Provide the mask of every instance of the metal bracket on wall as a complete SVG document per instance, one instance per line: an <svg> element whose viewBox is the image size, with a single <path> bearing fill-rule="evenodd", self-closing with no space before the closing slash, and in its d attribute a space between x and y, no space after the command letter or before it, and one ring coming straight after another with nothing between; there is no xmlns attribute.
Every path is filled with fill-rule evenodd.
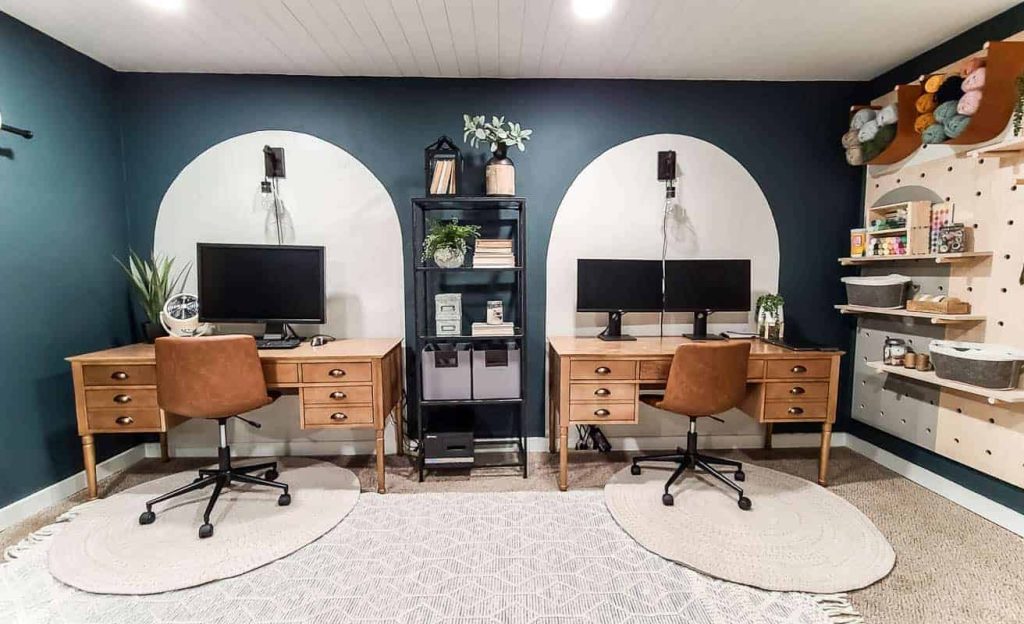
<svg viewBox="0 0 1024 624"><path fill-rule="evenodd" d="M0 124L0 131L3 131L18 135L26 139L32 139L35 134L31 131L11 126L4 124Z"/></svg>

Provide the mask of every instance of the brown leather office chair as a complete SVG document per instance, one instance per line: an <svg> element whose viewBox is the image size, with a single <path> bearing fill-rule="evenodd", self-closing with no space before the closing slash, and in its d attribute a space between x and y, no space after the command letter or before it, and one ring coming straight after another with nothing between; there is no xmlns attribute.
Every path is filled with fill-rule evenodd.
<svg viewBox="0 0 1024 624"><path fill-rule="evenodd" d="M711 417L735 407L743 400L746 390L747 365L751 344L747 341L726 341L722 342L698 342L682 344L677 348L672 361L664 396L641 396L642 401L657 408L689 417L689 429L686 449L677 448L675 453L634 457L630 473L637 475L642 474L638 462L666 462L679 464L666 483L662 503L667 506L674 505L674 499L669 490L687 468L700 468L737 491L739 509L750 510L751 502L744 494L742 489L713 466L729 466L736 469L732 476L737 482L746 479L740 462L705 455L698 452L696 424L698 418Z"/></svg>
<svg viewBox="0 0 1024 624"><path fill-rule="evenodd" d="M275 399L268 394L255 341L251 336L236 335L195 338L158 338L155 342L158 405L165 411L189 418L212 419L218 421L220 436L218 469L200 469L197 478L191 483L147 502L145 512L140 515L139 523L145 525L153 523L157 517L152 509L155 504L213 485L214 489L206 507L199 533L201 539L214 535L210 515L223 489L234 482L275 487L284 491L278 498L278 505L285 506L291 502L288 485L274 480L278 477L277 462L269 462L241 467L232 466L227 437L227 420L234 416L259 429L259 424L242 418L238 415L270 404ZM250 473L266 471L262 479Z"/></svg>

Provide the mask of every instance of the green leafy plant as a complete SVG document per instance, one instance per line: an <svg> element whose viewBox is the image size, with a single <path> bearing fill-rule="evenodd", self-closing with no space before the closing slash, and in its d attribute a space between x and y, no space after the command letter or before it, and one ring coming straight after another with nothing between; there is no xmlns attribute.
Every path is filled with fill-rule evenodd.
<svg viewBox="0 0 1024 624"><path fill-rule="evenodd" d="M1012 120L1013 136L1019 136L1024 125L1024 74L1020 74L1015 80L1016 94L1016 100L1013 113Z"/></svg>
<svg viewBox="0 0 1024 624"><path fill-rule="evenodd" d="M149 321L156 324L160 324L160 314L167 300L182 288L191 265L187 264L172 277L172 270L175 259L161 256L154 253L149 260L144 260L135 252L129 249L129 256L126 263L115 257L115 260L125 273L136 297Z"/></svg>
<svg viewBox="0 0 1024 624"><path fill-rule="evenodd" d="M458 252L465 253L467 249L467 240L478 237L481 228L476 225L460 225L456 218L450 221L435 221L431 222L427 235L424 240L422 258L425 261L432 257L436 251L443 249L450 249Z"/></svg>
<svg viewBox="0 0 1024 624"><path fill-rule="evenodd" d="M756 309L758 312L762 310L769 314L775 315L778 310L784 306L784 299L781 295L773 294L764 294L759 297L756 303Z"/></svg>
<svg viewBox="0 0 1024 624"><path fill-rule="evenodd" d="M478 147L481 142L489 142L491 152L498 151L499 147L507 147L516 146L521 152L525 151L525 142L529 140L533 131L529 129L523 129L519 123L506 122L504 117L492 116L491 121L487 121L485 116L471 116L464 113L464 142L468 142L474 147Z"/></svg>

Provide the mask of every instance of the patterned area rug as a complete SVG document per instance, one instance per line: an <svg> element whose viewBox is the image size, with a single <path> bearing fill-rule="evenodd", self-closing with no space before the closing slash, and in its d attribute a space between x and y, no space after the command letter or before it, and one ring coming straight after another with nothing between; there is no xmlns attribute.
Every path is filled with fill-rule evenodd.
<svg viewBox="0 0 1024 624"><path fill-rule="evenodd" d="M860 622L842 596L773 593L711 579L648 552L621 530L605 508L603 491L561 493L521 493L380 495L364 493L348 518L324 536L293 554L243 575L184 590L146 596L113 596L84 593L58 582L48 573L46 563L50 537L74 520L66 517L8 553L9 562L0 566L0 612L5 623L159 624L163 623L384 622L420 624L450 622L535 624L573 622L603 623L818 624Z"/></svg>

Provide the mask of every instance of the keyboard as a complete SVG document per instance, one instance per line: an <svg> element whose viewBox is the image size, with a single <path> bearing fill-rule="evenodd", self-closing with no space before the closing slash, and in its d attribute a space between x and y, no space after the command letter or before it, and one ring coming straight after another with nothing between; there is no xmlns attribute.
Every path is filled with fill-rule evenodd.
<svg viewBox="0 0 1024 624"><path fill-rule="evenodd" d="M298 347L301 343L301 339L297 338L287 338L283 339L256 339L257 349L290 349Z"/></svg>

